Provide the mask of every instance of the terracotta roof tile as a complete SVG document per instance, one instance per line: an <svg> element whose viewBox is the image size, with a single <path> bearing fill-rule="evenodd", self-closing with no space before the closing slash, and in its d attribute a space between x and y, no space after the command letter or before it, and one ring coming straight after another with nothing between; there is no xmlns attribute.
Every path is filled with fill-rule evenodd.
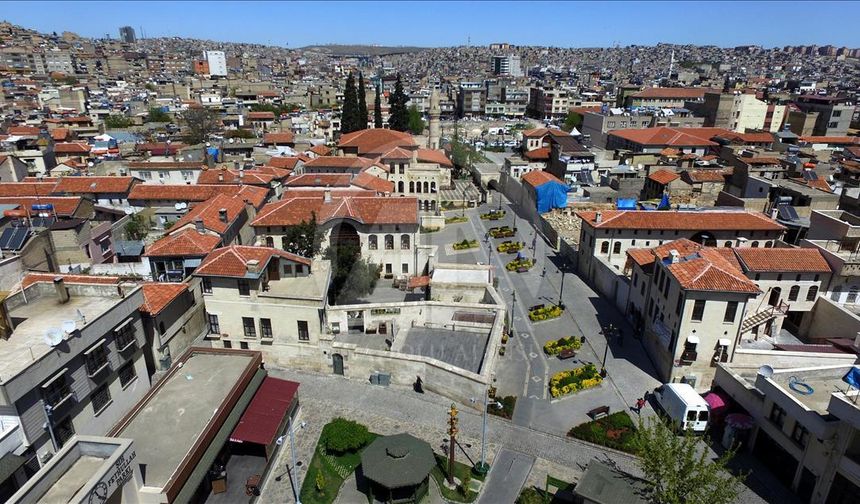
<svg viewBox="0 0 860 504"><path fill-rule="evenodd" d="M753 248L745 247L734 249L742 264L746 270L754 272L788 272L811 273L830 273L831 269L820 251L814 248Z"/></svg>
<svg viewBox="0 0 860 504"><path fill-rule="evenodd" d="M266 163L267 165L279 168L285 169L294 170L296 166L301 159L297 157L271 157Z"/></svg>
<svg viewBox="0 0 860 504"><path fill-rule="evenodd" d="M655 128L611 130L608 134L642 145L657 146L688 147L716 146L717 144L709 139L719 132L727 131L719 128L681 128L677 129L665 127Z"/></svg>
<svg viewBox="0 0 860 504"><path fill-rule="evenodd" d="M223 194L249 200L258 208L264 203L268 195L268 189L249 185L223 184L197 185L176 184L172 185L150 184L135 184L129 194L129 200L153 200L157 201L161 200L193 203L207 200L217 194Z"/></svg>
<svg viewBox="0 0 860 504"><path fill-rule="evenodd" d="M408 133L385 129L366 129L346 134L341 136L338 147L356 148L359 155L366 156L375 154L380 155L396 147L414 148L416 144L412 136Z"/></svg>
<svg viewBox="0 0 860 504"><path fill-rule="evenodd" d="M548 146L523 153L523 156L530 160L540 160L544 161L549 160L551 150Z"/></svg>
<svg viewBox="0 0 860 504"><path fill-rule="evenodd" d="M844 145L860 144L860 137L856 136L804 136L799 139L804 142L819 144Z"/></svg>
<svg viewBox="0 0 860 504"><path fill-rule="evenodd" d="M741 293L756 294L760 292L759 288L731 263L724 258L721 253L709 248L703 248L692 255L682 259L677 263L667 265L667 269L685 290L704 291L737 292Z"/></svg>
<svg viewBox="0 0 860 504"><path fill-rule="evenodd" d="M290 144L294 143L295 139L295 135L290 132L278 132L276 133L268 133L264 134L262 143L267 145L278 144Z"/></svg>
<svg viewBox="0 0 860 504"><path fill-rule="evenodd" d="M570 136L570 134L560 129L552 128L535 128L533 129L524 130L522 134L524 138L537 138L542 137L548 134L552 134L558 136Z"/></svg>
<svg viewBox="0 0 860 504"><path fill-rule="evenodd" d="M69 128L53 128L50 132L52 139L56 141L65 141L70 136L70 132Z"/></svg>
<svg viewBox="0 0 860 504"><path fill-rule="evenodd" d="M202 171L197 180L197 184L245 184L269 187L276 176L256 169L252 170L239 170L231 169L217 168ZM241 178L238 176L242 174Z"/></svg>
<svg viewBox="0 0 860 504"><path fill-rule="evenodd" d="M195 205L184 215L174 223L169 234L174 234L174 230L179 230L184 226L191 224L195 224L198 219L202 220L203 225L206 230L215 232L222 235L227 231L232 223L241 215L245 212L245 203L239 197L233 196L233 197L222 194L217 194L210 199ZM227 211L226 222L221 219L220 212L223 209Z"/></svg>
<svg viewBox="0 0 860 504"><path fill-rule="evenodd" d="M315 145L309 149L309 151L319 156L327 156L331 154L332 150L331 148L325 145Z"/></svg>
<svg viewBox="0 0 860 504"><path fill-rule="evenodd" d="M86 144L77 143L71 142L73 143L58 143L54 145L54 152L58 154L88 154L90 151L90 146Z"/></svg>
<svg viewBox="0 0 860 504"><path fill-rule="evenodd" d="M524 183L528 184L533 187L538 187L549 182L554 182L566 186L566 184L562 181L550 173L543 170L533 170L522 176L521 179Z"/></svg>
<svg viewBox="0 0 860 504"><path fill-rule="evenodd" d="M35 283L52 283L55 277L62 277L65 283L74 284L119 284L122 278L115 276L77 275L69 274L45 273L35 273L29 272L23 279L21 283L24 288Z"/></svg>
<svg viewBox="0 0 860 504"><path fill-rule="evenodd" d="M366 158L354 157L324 156L320 156L305 163L306 167L314 169L323 168L346 169L354 169L359 170L364 169L372 165L374 163Z"/></svg>
<svg viewBox="0 0 860 504"><path fill-rule="evenodd" d="M54 212L59 216L68 217L73 215L82 203L82 197L77 196L71 197L58 197L54 196L48 197L27 197L19 196L17 197L0 197L0 204L16 204L27 209L34 213L32 209L32 205L37 204L50 204L54 206Z"/></svg>
<svg viewBox="0 0 860 504"><path fill-rule="evenodd" d="M289 187L348 187L351 185L352 175L348 173L306 173L301 175L294 175L288 178L285 185Z"/></svg>
<svg viewBox="0 0 860 504"><path fill-rule="evenodd" d="M50 182L5 182L0 184L0 197L35 196L47 196L51 194L56 183Z"/></svg>
<svg viewBox="0 0 860 504"><path fill-rule="evenodd" d="M602 222L595 225L596 211L582 211L576 213L588 225L602 229L660 229L697 231L704 230L731 230L748 231L757 230L780 231L786 228L761 213L746 211L676 211L608 210L602 212Z"/></svg>
<svg viewBox="0 0 860 504"><path fill-rule="evenodd" d="M418 148L417 155L418 161L423 162L437 163L444 167L453 168L453 163L442 150L429 149L425 148Z"/></svg>
<svg viewBox="0 0 860 504"><path fill-rule="evenodd" d="M681 177L678 173L668 170L662 169L649 174L648 178L653 181L663 185L666 185Z"/></svg>
<svg viewBox="0 0 860 504"><path fill-rule="evenodd" d="M179 296L188 291L188 285L184 283L179 283L173 282L169 283L155 282L146 282L142 286L144 301L139 310L153 316L158 314Z"/></svg>
<svg viewBox="0 0 860 504"><path fill-rule="evenodd" d="M389 193L394 192L394 183L390 181L377 177L366 172L362 172L352 179L352 185L366 189L372 190L381 193Z"/></svg>
<svg viewBox="0 0 860 504"><path fill-rule="evenodd" d="M86 177L61 177L56 185L54 192L57 193L80 194L119 193L128 193L134 180L134 177L104 176Z"/></svg>
<svg viewBox="0 0 860 504"><path fill-rule="evenodd" d="M193 228L189 228L176 233L165 236L148 246L144 256L155 257L181 257L185 256L200 257L204 256L216 248L221 241L220 237L216 235L199 233Z"/></svg>
<svg viewBox="0 0 860 504"><path fill-rule="evenodd" d="M202 262L195 271L195 275L244 278L248 272L247 267L248 260L257 260L259 271L264 271L269 261L274 257L280 257L298 263L310 266L311 260L288 252L269 247L243 246L234 245L213 250Z"/></svg>
<svg viewBox="0 0 860 504"><path fill-rule="evenodd" d="M418 199L413 197L332 197L332 201L326 204L323 198L295 196L290 199L286 193L281 201L266 205L258 214L251 226L286 226L299 224L303 221L310 221L315 213L318 224L322 224L334 219L350 219L363 224L418 224Z"/></svg>
<svg viewBox="0 0 860 504"><path fill-rule="evenodd" d="M258 111L256 112L249 112L247 116L249 120L275 120L275 114L270 111Z"/></svg>

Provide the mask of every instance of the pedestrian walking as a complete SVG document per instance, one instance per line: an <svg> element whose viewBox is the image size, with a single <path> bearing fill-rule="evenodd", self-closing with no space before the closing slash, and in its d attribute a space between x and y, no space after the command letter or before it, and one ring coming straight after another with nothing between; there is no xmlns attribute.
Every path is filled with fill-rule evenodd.
<svg viewBox="0 0 860 504"><path fill-rule="evenodd" d="M545 277L546 273L546 265L544 265L543 268L541 276L544 277Z"/></svg>
<svg viewBox="0 0 860 504"><path fill-rule="evenodd" d="M641 415L641 411L644 406L645 406L646 402L644 398L639 398L636 402L635 406L635 410L637 414L637 415Z"/></svg>

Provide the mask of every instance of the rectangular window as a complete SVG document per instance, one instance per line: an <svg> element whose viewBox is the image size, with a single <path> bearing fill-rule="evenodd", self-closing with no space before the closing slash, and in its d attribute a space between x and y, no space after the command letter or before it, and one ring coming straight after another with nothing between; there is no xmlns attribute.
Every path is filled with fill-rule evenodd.
<svg viewBox="0 0 860 504"><path fill-rule="evenodd" d="M59 376L55 376L55 378L46 385L44 385L42 391L45 402L52 407L56 407L68 398L72 393L67 380L65 369Z"/></svg>
<svg viewBox="0 0 860 504"><path fill-rule="evenodd" d="M385 266L385 273L388 274L392 274L393 272L393 268L391 263L387 263Z"/></svg>
<svg viewBox="0 0 860 504"><path fill-rule="evenodd" d="M84 352L86 368L89 377L92 377L104 369L108 364L107 353L104 344L104 339L88 350Z"/></svg>
<svg viewBox="0 0 860 504"><path fill-rule="evenodd" d="M70 414L62 420L56 423L53 428L57 442L61 447L67 441L73 437L75 433Z"/></svg>
<svg viewBox="0 0 860 504"><path fill-rule="evenodd" d="M408 263L402 263L402 274L408 274Z"/></svg>
<svg viewBox="0 0 860 504"><path fill-rule="evenodd" d="M692 317L692 321L702 321L706 302L705 300L696 300L694 306Z"/></svg>
<svg viewBox="0 0 860 504"><path fill-rule="evenodd" d="M206 294L211 294L212 292L212 283L210 278L204 277L202 279L202 285L203 293Z"/></svg>
<svg viewBox="0 0 860 504"><path fill-rule="evenodd" d="M633 285L634 287L638 287L638 274L634 274L633 279Z"/></svg>
<svg viewBox="0 0 860 504"><path fill-rule="evenodd" d="M103 384L92 393L91 398L94 415L100 413L111 401L110 390L109 392L108 384Z"/></svg>
<svg viewBox="0 0 860 504"><path fill-rule="evenodd" d="M283 274L286 276L292 276L293 274L293 268L292 264L286 263L283 266Z"/></svg>
<svg viewBox="0 0 860 504"><path fill-rule="evenodd" d="M272 339L273 337L271 319L265 318L260 318L260 327L261 337L265 339Z"/></svg>
<svg viewBox="0 0 860 504"><path fill-rule="evenodd" d="M676 307L676 316L680 316L682 308L682 297L679 292Z"/></svg>
<svg viewBox="0 0 860 504"><path fill-rule="evenodd" d="M724 323L732 323L735 319L738 306L739 303L736 301L729 301L726 306L726 310L724 316Z"/></svg>
<svg viewBox="0 0 860 504"><path fill-rule="evenodd" d="M212 314L207 314L208 320L209 334L220 334L220 326L219 322L218 315Z"/></svg>
<svg viewBox="0 0 860 504"><path fill-rule="evenodd" d="M118 374L121 386L124 387L137 377L136 370L134 366L134 362L128 362L119 369Z"/></svg>
<svg viewBox="0 0 860 504"><path fill-rule="evenodd" d="M773 404L771 412L769 418L774 424L781 428L783 427L786 415L786 411L782 408L776 404Z"/></svg>
<svg viewBox="0 0 860 504"><path fill-rule="evenodd" d="M309 336L308 321L297 321L298 335L298 339L301 341L309 341Z"/></svg>
<svg viewBox="0 0 860 504"><path fill-rule="evenodd" d="M140 177L145 180L151 180L152 178L152 173L149 171L143 171L139 172Z"/></svg>
<svg viewBox="0 0 860 504"><path fill-rule="evenodd" d="M254 318L248 317L242 317L243 328L244 336L247 338L256 338L256 330L254 320Z"/></svg>
<svg viewBox="0 0 860 504"><path fill-rule="evenodd" d="M135 336L135 330L134 325L130 320L119 328L114 331L115 335L115 342L118 350L123 351L129 348L136 343Z"/></svg>
<svg viewBox="0 0 860 504"><path fill-rule="evenodd" d="M239 279L237 282L239 294L241 296L250 296L250 286L248 280L243 279Z"/></svg>
<svg viewBox="0 0 860 504"><path fill-rule="evenodd" d="M809 431L802 425L798 422L795 422L794 428L792 434L792 440L800 446L805 447L808 441L809 435Z"/></svg>

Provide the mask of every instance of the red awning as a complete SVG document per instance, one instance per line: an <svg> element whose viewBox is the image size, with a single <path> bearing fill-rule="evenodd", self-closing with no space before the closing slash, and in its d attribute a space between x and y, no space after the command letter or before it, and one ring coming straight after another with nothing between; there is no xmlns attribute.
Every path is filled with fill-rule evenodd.
<svg viewBox="0 0 860 504"><path fill-rule="evenodd" d="M286 415L298 390L299 383L266 376L241 418L230 437L231 442L254 443L266 446L272 443L277 435L278 428Z"/></svg>

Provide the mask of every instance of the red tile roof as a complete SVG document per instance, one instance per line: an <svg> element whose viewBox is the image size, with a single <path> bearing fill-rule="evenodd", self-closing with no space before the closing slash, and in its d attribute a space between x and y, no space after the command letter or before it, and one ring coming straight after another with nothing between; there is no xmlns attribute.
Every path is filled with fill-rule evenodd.
<svg viewBox="0 0 860 504"><path fill-rule="evenodd" d="M301 159L297 157L271 157L266 163L267 165L279 168L285 169L294 170L297 164Z"/></svg>
<svg viewBox="0 0 860 504"><path fill-rule="evenodd" d="M707 211L681 211L607 210L602 212L602 223L594 224L596 211L581 211L576 213L586 225L602 229L653 229L699 231L704 230L716 231L721 230L729 230L750 231L754 230L783 231L785 227L764 215L760 213L748 211L725 211L721 210Z"/></svg>
<svg viewBox="0 0 860 504"><path fill-rule="evenodd" d="M134 177L104 176L89 176L85 177L61 177L53 190L56 193L83 194L120 193L128 193L134 181Z"/></svg>
<svg viewBox="0 0 860 504"><path fill-rule="evenodd" d="M68 274L46 273L35 273L29 272L23 279L21 283L23 287L27 287L35 283L52 283L55 277L61 277L65 283L72 284L119 284L122 278L115 276L76 275Z"/></svg>
<svg viewBox="0 0 860 504"><path fill-rule="evenodd" d="M35 196L46 196L52 193L55 183L49 182L5 182L0 184L0 197Z"/></svg>
<svg viewBox="0 0 860 504"><path fill-rule="evenodd" d="M216 248L221 241L220 237L216 235L199 233L193 228L189 228L176 233L165 236L148 246L144 256L155 257L161 257L204 256Z"/></svg>
<svg viewBox="0 0 860 504"><path fill-rule="evenodd" d="M343 169L352 169L361 170L370 166L374 163L366 158L354 157L320 156L305 163L305 166L312 169L326 168Z"/></svg>
<svg viewBox="0 0 860 504"><path fill-rule="evenodd" d="M570 134L560 129L552 128L536 128L532 129L524 130L522 134L524 138L537 138L542 137L548 134L552 134L558 136L570 136Z"/></svg>
<svg viewBox="0 0 860 504"><path fill-rule="evenodd" d="M268 195L268 189L249 185L222 184L196 185L176 184L172 185L150 184L135 184L129 194L129 200L162 200L182 202L198 202L207 200L217 194L223 194L249 200L258 208L264 203Z"/></svg>
<svg viewBox="0 0 860 504"><path fill-rule="evenodd" d="M72 142L73 143L58 143L54 145L54 152L57 154L88 154L90 151L90 146L87 144L76 143Z"/></svg>
<svg viewBox="0 0 860 504"><path fill-rule="evenodd" d="M735 253L746 270L754 272L787 272L810 273L830 273L831 269L820 251L814 248L754 248L744 247L734 249Z"/></svg>
<svg viewBox="0 0 860 504"><path fill-rule="evenodd" d="M765 132L757 132L745 133L729 132L727 133L718 135L716 138L722 138L737 143L772 143L774 139L771 133Z"/></svg>
<svg viewBox="0 0 860 504"><path fill-rule="evenodd" d="M453 168L453 163L442 150L438 150L423 148L419 148L417 152L417 157L419 162L437 163L444 167Z"/></svg>
<svg viewBox="0 0 860 504"><path fill-rule="evenodd" d="M300 196L289 198L286 193L281 201L266 205L258 214L251 226L286 226L299 224L303 221L309 222L315 213L318 224L322 224L334 219L350 219L363 224L418 224L418 199L413 197L332 197L332 201L326 204L321 197L304 197Z"/></svg>
<svg viewBox="0 0 860 504"><path fill-rule="evenodd" d="M301 175L293 175L286 181L285 185L289 187L348 187L351 185L352 175L348 173L306 173Z"/></svg>
<svg viewBox="0 0 860 504"><path fill-rule="evenodd" d="M268 262L274 257L280 257L298 263L310 266L311 260L288 252L269 247L262 247L234 245L213 250L195 270L195 275L244 278L248 272L247 267L248 261L257 260L259 271L265 271Z"/></svg>
<svg viewBox="0 0 860 504"><path fill-rule="evenodd" d="M668 170L662 169L651 173L648 177L649 179L662 185L666 185L681 177L678 173Z"/></svg>
<svg viewBox="0 0 860 504"><path fill-rule="evenodd" d="M366 172L361 172L353 178L352 185L366 189L372 190L381 193L389 193L394 192L395 187L393 182L377 177Z"/></svg>
<svg viewBox="0 0 860 504"><path fill-rule="evenodd" d="M271 174L256 170L240 170L220 168L201 171L196 184L246 184L269 187L276 176ZM240 172L242 175L241 180L239 176Z"/></svg>
<svg viewBox="0 0 860 504"><path fill-rule="evenodd" d="M656 99L660 98L671 99L684 99L703 98L706 92L719 92L719 89L705 88L678 88L656 87L649 87L631 95L637 98L647 98Z"/></svg>
<svg viewBox="0 0 860 504"><path fill-rule="evenodd" d="M385 129L366 129L346 134L341 136L338 147L343 148L356 148L359 155L365 156L374 155L380 155L396 147L403 147L412 148L416 145L412 136L408 133Z"/></svg>
<svg viewBox="0 0 860 504"><path fill-rule="evenodd" d="M677 129L665 127L655 128L612 130L608 134L642 145L657 146L689 147L716 146L715 142L709 140L713 135L707 136L714 130L727 131L719 128L681 128Z"/></svg>
<svg viewBox="0 0 860 504"><path fill-rule="evenodd" d="M702 248L692 257L683 258L677 263L667 265L668 270L685 290L702 291L738 292L740 293L755 294L761 293L759 288L719 252L714 249Z"/></svg>
<svg viewBox="0 0 860 504"><path fill-rule="evenodd" d="M315 145L309 149L309 151L319 156L327 156L331 154L332 150L331 148L325 145Z"/></svg>
<svg viewBox="0 0 860 504"><path fill-rule="evenodd" d="M259 111L255 112L249 112L247 116L249 120L274 120L275 116L273 112L269 111Z"/></svg>
<svg viewBox="0 0 860 504"><path fill-rule="evenodd" d="M63 141L67 139L70 135L70 130L67 128L53 128L50 132L52 139L56 141Z"/></svg>
<svg viewBox="0 0 860 504"><path fill-rule="evenodd" d="M548 146L523 153L523 156L530 160L537 160L544 161L549 160L551 150Z"/></svg>
<svg viewBox="0 0 860 504"><path fill-rule="evenodd" d="M15 136L38 136L40 133L40 128L36 127L24 126L12 126L7 129L7 134Z"/></svg>
<svg viewBox="0 0 860 504"><path fill-rule="evenodd" d="M278 132L276 133L267 133L264 135L262 143L267 145L278 144L290 144L294 143L295 139L295 135L290 132Z"/></svg>
<svg viewBox="0 0 860 504"><path fill-rule="evenodd" d="M535 188L549 182L553 182L567 186L565 183L550 173L543 170L534 170L527 173L520 178L525 183Z"/></svg>
<svg viewBox="0 0 860 504"><path fill-rule="evenodd" d="M217 194L210 199L193 206L188 212L175 222L169 234L175 234L175 230L179 230L184 226L191 224L196 225L196 221L201 219L205 229L223 235L237 218L245 212L245 203L238 197L233 197L222 194ZM226 223L221 218L221 209L227 210Z"/></svg>
<svg viewBox="0 0 860 504"><path fill-rule="evenodd" d="M144 301L139 310L152 316L158 314L179 296L188 291L188 285L184 283L179 283L173 282L169 283L155 282L146 282L142 286Z"/></svg>
<svg viewBox="0 0 860 504"><path fill-rule="evenodd" d="M860 144L860 137L856 136L804 136L799 139L804 142L819 144L844 145Z"/></svg>
<svg viewBox="0 0 860 504"><path fill-rule="evenodd" d="M67 217L73 215L82 203L82 197L32 197L19 196L15 197L0 197L0 204L5 205L16 204L27 209L32 213L37 213L31 209L33 204L52 204L54 207L54 212L59 216Z"/></svg>
<svg viewBox="0 0 860 504"><path fill-rule="evenodd" d="M683 257L691 254L703 248L702 245L685 238L668 242L660 246L652 248L634 248L627 251L628 258L643 268L653 263L657 260L662 259L669 256L671 251L675 250Z"/></svg>

